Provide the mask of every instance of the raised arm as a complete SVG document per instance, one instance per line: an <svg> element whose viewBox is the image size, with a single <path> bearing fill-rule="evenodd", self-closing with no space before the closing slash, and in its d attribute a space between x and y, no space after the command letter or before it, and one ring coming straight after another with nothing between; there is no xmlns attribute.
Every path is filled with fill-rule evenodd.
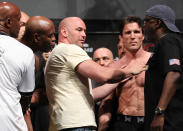
<svg viewBox="0 0 183 131"><path fill-rule="evenodd" d="M96 81L97 82L109 82L113 83L114 82L118 82L122 80L135 74L137 74L147 69L146 68L144 65L139 65L135 68L123 68L125 69L117 68L107 67L103 67L97 64L91 60L87 60L82 62L76 67L76 70L83 76L87 78L91 78L91 79Z"/></svg>

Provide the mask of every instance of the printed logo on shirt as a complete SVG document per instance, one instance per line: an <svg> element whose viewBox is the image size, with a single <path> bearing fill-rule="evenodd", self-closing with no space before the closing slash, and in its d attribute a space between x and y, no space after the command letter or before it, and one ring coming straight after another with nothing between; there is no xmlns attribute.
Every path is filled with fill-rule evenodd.
<svg viewBox="0 0 183 131"><path fill-rule="evenodd" d="M180 65L180 60L178 59L169 59L169 65Z"/></svg>

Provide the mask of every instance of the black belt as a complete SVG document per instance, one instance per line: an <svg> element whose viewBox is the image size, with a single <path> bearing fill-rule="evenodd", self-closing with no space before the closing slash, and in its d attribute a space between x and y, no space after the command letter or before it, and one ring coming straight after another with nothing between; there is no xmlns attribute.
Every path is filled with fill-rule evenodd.
<svg viewBox="0 0 183 131"><path fill-rule="evenodd" d="M121 121L131 123L139 124L143 124L144 122L144 116L131 116L119 114L117 114L117 118L116 116L117 121Z"/></svg>

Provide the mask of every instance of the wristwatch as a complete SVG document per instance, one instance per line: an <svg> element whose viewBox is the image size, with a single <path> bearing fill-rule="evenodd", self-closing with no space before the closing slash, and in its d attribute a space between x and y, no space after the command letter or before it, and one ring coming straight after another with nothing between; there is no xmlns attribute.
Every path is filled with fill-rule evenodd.
<svg viewBox="0 0 183 131"><path fill-rule="evenodd" d="M155 109L155 113L154 111L155 115L160 115L164 114L165 110L161 109L160 107L156 107Z"/></svg>

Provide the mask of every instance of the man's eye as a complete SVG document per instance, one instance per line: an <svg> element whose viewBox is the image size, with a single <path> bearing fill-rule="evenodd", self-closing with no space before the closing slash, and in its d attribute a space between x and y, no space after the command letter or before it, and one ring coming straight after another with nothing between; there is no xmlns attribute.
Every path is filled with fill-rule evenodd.
<svg viewBox="0 0 183 131"><path fill-rule="evenodd" d="M94 59L95 62L99 61L99 59Z"/></svg>
<svg viewBox="0 0 183 131"><path fill-rule="evenodd" d="M134 33L140 33L140 31L139 30L135 30Z"/></svg>
<svg viewBox="0 0 183 131"><path fill-rule="evenodd" d="M131 32L132 31L129 31L125 32L125 34L130 34Z"/></svg>
<svg viewBox="0 0 183 131"><path fill-rule="evenodd" d="M109 60L109 58L108 57L104 57L103 60Z"/></svg>
<svg viewBox="0 0 183 131"><path fill-rule="evenodd" d="M76 30L80 31L84 30L82 28L77 28Z"/></svg>
<svg viewBox="0 0 183 131"><path fill-rule="evenodd" d="M51 34L49 34L48 37L51 38L56 35L53 34L55 33Z"/></svg>

